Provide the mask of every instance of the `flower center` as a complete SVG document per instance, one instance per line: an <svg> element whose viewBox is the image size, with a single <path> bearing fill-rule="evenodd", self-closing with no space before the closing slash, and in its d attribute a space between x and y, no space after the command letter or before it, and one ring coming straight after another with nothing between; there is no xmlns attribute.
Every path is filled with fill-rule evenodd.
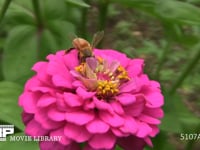
<svg viewBox="0 0 200 150"><path fill-rule="evenodd" d="M111 61L106 60L99 57L97 58L91 57L86 59L86 62L80 64L79 66L75 67L76 73L78 73L77 77L79 78L88 89L90 91L96 91L97 98L98 97L103 99L107 99L117 94L118 94L120 85L129 80L128 74L124 67L120 65L120 63L119 62L115 60Z"/></svg>
<svg viewBox="0 0 200 150"><path fill-rule="evenodd" d="M101 80L98 81L98 86L96 92L97 90L97 96L101 98L107 98L112 96L118 93L119 91L118 87L118 83L117 83L113 81Z"/></svg>

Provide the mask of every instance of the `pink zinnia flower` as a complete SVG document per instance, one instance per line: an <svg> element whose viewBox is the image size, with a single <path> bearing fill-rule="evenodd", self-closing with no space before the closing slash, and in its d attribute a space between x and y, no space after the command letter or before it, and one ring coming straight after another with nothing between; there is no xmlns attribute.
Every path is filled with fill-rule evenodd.
<svg viewBox="0 0 200 150"><path fill-rule="evenodd" d="M143 69L144 63L142 59L132 59L128 58L122 53L112 50L102 50L94 49L94 57L87 58L85 63L80 64L77 50L73 50L67 53L64 50L47 56L48 62L38 62L32 68L37 74L27 81L24 91L20 97L19 104L23 109L23 113L22 117L25 125L25 134L32 136L62 136L61 140L56 142L51 141L40 141L40 148L43 150L95 150L114 150L117 144L125 150L142 150L146 144L152 146L150 138L155 136L159 132L158 125L163 116L163 112L161 108L163 104L163 97L161 93L160 86L158 82L150 80L147 75L143 73ZM83 148L79 147L80 143L85 143Z"/></svg>

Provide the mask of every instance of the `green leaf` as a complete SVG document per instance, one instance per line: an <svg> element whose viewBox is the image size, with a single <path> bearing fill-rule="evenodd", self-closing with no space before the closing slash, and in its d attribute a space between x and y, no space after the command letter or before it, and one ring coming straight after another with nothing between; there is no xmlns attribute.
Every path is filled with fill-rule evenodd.
<svg viewBox="0 0 200 150"><path fill-rule="evenodd" d="M50 52L53 53L54 53L59 50L63 50L67 49L72 46L71 41L72 39L68 38L71 36L69 35L74 35L75 29L74 25L69 22L60 20L50 20L52 21L48 21L48 25L47 29L44 29L41 35L40 40L40 50L41 48L40 55L43 60ZM62 26L59 25L63 24L62 25Z"/></svg>
<svg viewBox="0 0 200 150"><path fill-rule="evenodd" d="M21 118L21 113L22 111L18 105L18 98L20 94L22 91L22 86L19 85L15 83L6 81L2 81L1 83L0 81L0 120L7 122L11 124L13 124L19 128L19 129L23 130L23 126Z"/></svg>
<svg viewBox="0 0 200 150"><path fill-rule="evenodd" d="M146 12L147 12L152 15L156 15L154 12L155 6L156 8L157 0L111 0L111 2L118 3L128 7L132 7L143 11Z"/></svg>
<svg viewBox="0 0 200 150"><path fill-rule="evenodd" d="M14 24L14 25L19 24L33 24L35 23L34 16L35 18L30 1L24 0L13 0L9 8L5 18L6 20L9 24L9 25Z"/></svg>
<svg viewBox="0 0 200 150"><path fill-rule="evenodd" d="M75 29L74 25L68 22L60 20L52 20L47 22L47 29L45 29L41 30L39 34L35 26L25 25L18 26L12 29L9 34L8 38L5 45L5 48L3 64L3 74L6 80L13 81L15 81L19 83L24 83L27 79L29 77L34 73L30 71L33 65L37 60L37 58L42 59L43 59L51 52L56 52L57 50L64 49L71 47L71 39L69 39L70 35L74 35Z"/></svg>
<svg viewBox="0 0 200 150"><path fill-rule="evenodd" d="M122 148L117 145L115 149L116 150L122 150Z"/></svg>
<svg viewBox="0 0 200 150"><path fill-rule="evenodd" d="M65 0L66 2L77 6L88 8L91 6L89 5L82 0Z"/></svg>
<svg viewBox="0 0 200 150"><path fill-rule="evenodd" d="M155 10L158 15L163 18L166 19L185 24L189 24L200 25L200 12L199 8L191 4L184 2L179 1L171 0L164 1L160 0L157 4L156 10Z"/></svg>
<svg viewBox="0 0 200 150"><path fill-rule="evenodd" d="M39 1L39 2L41 6L41 10L42 14L47 21L50 20L55 20L59 19L64 20L66 17L67 14L68 16L70 12L66 9L66 5L64 0L54 1L56 0L42 0L44 1Z"/></svg>
<svg viewBox="0 0 200 150"><path fill-rule="evenodd" d="M32 72L29 70L36 61L37 53L37 49L36 29L34 26L26 25L20 25L22 26L17 26L11 30L9 34L4 48L5 50L3 56L4 54L3 61L3 72L5 79L11 81L15 81L19 83L24 83L24 82L27 78L28 77L32 75Z"/></svg>
<svg viewBox="0 0 200 150"><path fill-rule="evenodd" d="M3 142L1 142L0 147L1 150L17 150L15 149L22 150L39 150L39 147L38 142L32 141L22 141L24 140L16 141L12 141L12 136L13 138L19 136L17 137L22 136L22 137L25 136L24 133L16 133L18 134L11 135L7 137L7 141Z"/></svg>
<svg viewBox="0 0 200 150"><path fill-rule="evenodd" d="M58 44L57 49L57 50L61 49L65 49L71 47L72 44L71 43L72 39L69 38L71 38L70 36L74 35L75 31L75 27L72 23L65 21L59 20L55 20L53 21L49 21L48 24L48 29L51 33L53 37L54 36L56 43Z"/></svg>
<svg viewBox="0 0 200 150"><path fill-rule="evenodd" d="M4 3L0 10L1 10L0 13L0 22L1 22L7 11L12 0L4 0Z"/></svg>

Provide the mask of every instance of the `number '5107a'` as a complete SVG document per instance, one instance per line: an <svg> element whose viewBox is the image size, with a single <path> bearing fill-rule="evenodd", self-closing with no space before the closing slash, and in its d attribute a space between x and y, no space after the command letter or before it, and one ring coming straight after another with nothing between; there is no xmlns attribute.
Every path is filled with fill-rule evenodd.
<svg viewBox="0 0 200 150"><path fill-rule="evenodd" d="M200 133L181 133L180 136L180 140L200 140Z"/></svg>

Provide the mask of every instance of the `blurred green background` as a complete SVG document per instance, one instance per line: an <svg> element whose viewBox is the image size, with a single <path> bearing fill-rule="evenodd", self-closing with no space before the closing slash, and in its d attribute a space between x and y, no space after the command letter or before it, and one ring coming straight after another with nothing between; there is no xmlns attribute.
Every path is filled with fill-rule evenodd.
<svg viewBox="0 0 200 150"><path fill-rule="evenodd" d="M21 110L17 105L18 101L18 97L22 91L24 83L34 74L30 69L34 63L41 60L45 60L45 56L58 50L70 48L72 39L76 35L91 41L93 34L103 29L105 33L104 39L98 47L116 49L127 54L128 56L133 58L137 57L145 59L145 72L149 75L151 79L157 80L161 83L163 92L165 97L165 105L164 107L165 115L160 126L161 131L159 135L153 139L154 148L145 147L145 150L198 150L200 146L200 135L198 139L187 139L181 140L181 135L191 134L195 133L200 134L200 64L198 61L200 57L200 0L0 0L0 120L1 124L14 124L16 128L15 133L22 136L24 127L21 121ZM34 150L38 149L37 143L27 142L0 142L0 149L15 150L21 150L25 149Z"/></svg>

